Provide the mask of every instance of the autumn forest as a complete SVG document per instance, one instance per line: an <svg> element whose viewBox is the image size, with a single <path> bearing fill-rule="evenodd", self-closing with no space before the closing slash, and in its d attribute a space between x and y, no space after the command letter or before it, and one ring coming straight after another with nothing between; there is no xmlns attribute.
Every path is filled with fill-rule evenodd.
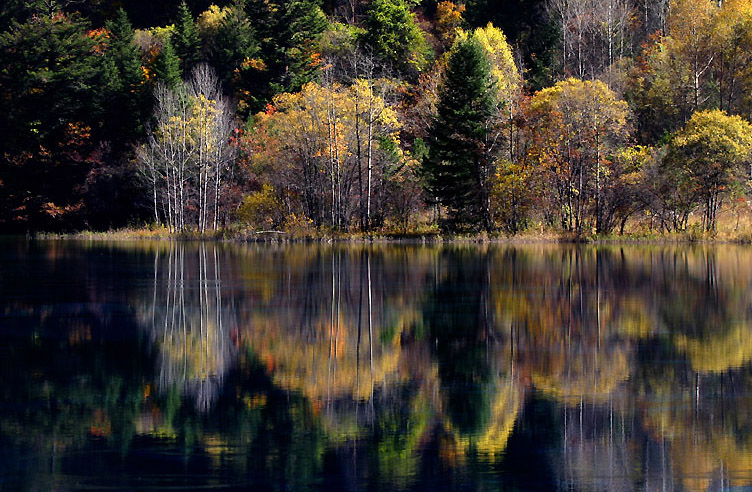
<svg viewBox="0 0 752 492"><path fill-rule="evenodd" d="M557 234L576 238L622 234L745 234L752 230L752 0L233 0L134 0L5 0L0 13L0 232L26 233L141 228L172 234L213 234L236 231L271 232L299 237L333 234Z"/></svg>

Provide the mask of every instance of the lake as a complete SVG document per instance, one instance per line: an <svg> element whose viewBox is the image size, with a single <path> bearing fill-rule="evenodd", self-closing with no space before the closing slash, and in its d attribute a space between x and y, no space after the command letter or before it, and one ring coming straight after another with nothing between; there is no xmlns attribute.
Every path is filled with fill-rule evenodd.
<svg viewBox="0 0 752 492"><path fill-rule="evenodd" d="M0 488L11 490L134 490L216 489L279 490L699 490L752 486L752 248L731 246L407 245L248 245L181 242L92 242L4 239L0 241Z"/></svg>

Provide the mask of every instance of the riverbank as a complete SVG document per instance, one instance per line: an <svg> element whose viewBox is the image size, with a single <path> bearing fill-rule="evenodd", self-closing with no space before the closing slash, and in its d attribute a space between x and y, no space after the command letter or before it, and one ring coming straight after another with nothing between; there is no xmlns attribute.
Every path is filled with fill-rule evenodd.
<svg viewBox="0 0 752 492"><path fill-rule="evenodd" d="M361 243L384 242L407 243L444 243L448 242L465 243L572 243L604 244L621 243L717 243L752 244L752 231L726 231L710 233L693 228L686 231L667 233L645 232L634 232L622 234L596 235L581 236L553 231L526 231L512 236L501 233L445 234L435 230L429 230L400 233L376 231L370 233L309 230L304 233L299 231L265 230L260 231L238 228L232 228L200 233L196 231L173 233L165 228L127 228L107 231L83 231L71 233L38 233L33 236L39 239L69 239L101 241L156 240L173 240L288 243L309 242L340 242Z"/></svg>

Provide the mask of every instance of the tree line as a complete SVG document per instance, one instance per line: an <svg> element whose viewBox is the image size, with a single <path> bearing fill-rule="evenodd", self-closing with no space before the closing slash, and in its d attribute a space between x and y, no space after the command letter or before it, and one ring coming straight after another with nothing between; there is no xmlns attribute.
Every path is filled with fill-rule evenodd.
<svg viewBox="0 0 752 492"><path fill-rule="evenodd" d="M258 229L365 231L502 231L511 235L532 228L583 235L640 230L679 232L694 223L707 232L717 230L719 211L730 210L736 218L749 213L752 138L749 59L752 48L752 1L534 0L510 7L499 0L448 1L364 0L244 0L154 5L150 18L134 3L125 10L105 0L91 4L50 0L10 1L0 8L0 148L0 226L4 231L98 229L145 223L201 232L238 224Z"/></svg>

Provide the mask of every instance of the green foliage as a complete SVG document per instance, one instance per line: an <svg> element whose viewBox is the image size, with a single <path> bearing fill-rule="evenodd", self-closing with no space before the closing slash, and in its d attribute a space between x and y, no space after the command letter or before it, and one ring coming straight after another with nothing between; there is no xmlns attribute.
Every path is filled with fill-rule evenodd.
<svg viewBox="0 0 752 492"><path fill-rule="evenodd" d="M364 40L384 62L392 65L397 69L403 72L410 72L419 71L426 65L427 47L423 33L416 23L414 14L410 10L408 4L403 0L372 0L367 11L367 18L365 23L366 31Z"/></svg>
<svg viewBox="0 0 752 492"><path fill-rule="evenodd" d="M328 27L329 23L320 6L320 1L314 0L294 0L287 3L282 20L283 27L287 25L283 39L290 39L285 45L283 60L288 62L287 75L283 80L283 85L287 91L297 91L306 83L314 80L315 75L320 67L315 57L316 45L320 36Z"/></svg>
<svg viewBox="0 0 752 492"><path fill-rule="evenodd" d="M175 52L170 37L164 39L162 47L156 59L153 67L156 80L163 82L169 87L174 89L180 84L181 80L180 61Z"/></svg>
<svg viewBox="0 0 752 492"><path fill-rule="evenodd" d="M198 30L193 17L185 1L182 1L178 8L178 13L172 38L176 54L180 60L181 69L184 76L188 74L200 61L201 42Z"/></svg>
<svg viewBox="0 0 752 492"><path fill-rule="evenodd" d="M106 27L108 34L105 52L104 68L112 71L105 77L111 91L111 99L108 105L108 117L105 123L108 130L107 140L114 140L117 133L124 132L122 141L130 141L140 136L143 132L143 125L150 111L144 73L141 62L140 52L134 41L134 31L124 10L119 9L114 20L107 23Z"/></svg>
<svg viewBox="0 0 752 492"><path fill-rule="evenodd" d="M0 160L2 183L0 190L0 221L8 227L27 227L42 224L49 228L58 227L61 217L75 213L80 196L77 192L95 159L95 133L101 120L109 91L100 89L108 84L103 75L113 75L113 64L102 64L101 36L88 34L88 24L78 16L37 16L24 23L13 22L10 28L0 35L0 85L4 94L0 99L0 112L3 116L0 126L0 148L4 149Z"/></svg>
<svg viewBox="0 0 752 492"><path fill-rule="evenodd" d="M259 51L254 29L244 10L243 2L237 2L230 9L229 13L222 18L217 29L213 48L208 57L210 64L216 68L220 80L227 84L231 83L237 74L249 68L248 62Z"/></svg>
<svg viewBox="0 0 752 492"><path fill-rule="evenodd" d="M487 123L494 113L496 101L490 62L483 47L474 36L456 41L450 53L446 70L439 92L437 114L430 131L429 156L423 163L423 172L426 183L426 191L448 209L449 217L445 227L458 228L465 226L490 228L490 219L486 205L487 196L483 196L484 174L489 164L485 146L488 130Z"/></svg>
<svg viewBox="0 0 752 492"><path fill-rule="evenodd" d="M251 111L257 111L277 93L299 91L305 83L315 80L321 66L319 43L323 34L329 27L329 23L322 9L320 0L249 0L246 5L246 12L256 31L260 49L259 54L264 66L260 73L248 75L253 77L245 85L251 93Z"/></svg>

